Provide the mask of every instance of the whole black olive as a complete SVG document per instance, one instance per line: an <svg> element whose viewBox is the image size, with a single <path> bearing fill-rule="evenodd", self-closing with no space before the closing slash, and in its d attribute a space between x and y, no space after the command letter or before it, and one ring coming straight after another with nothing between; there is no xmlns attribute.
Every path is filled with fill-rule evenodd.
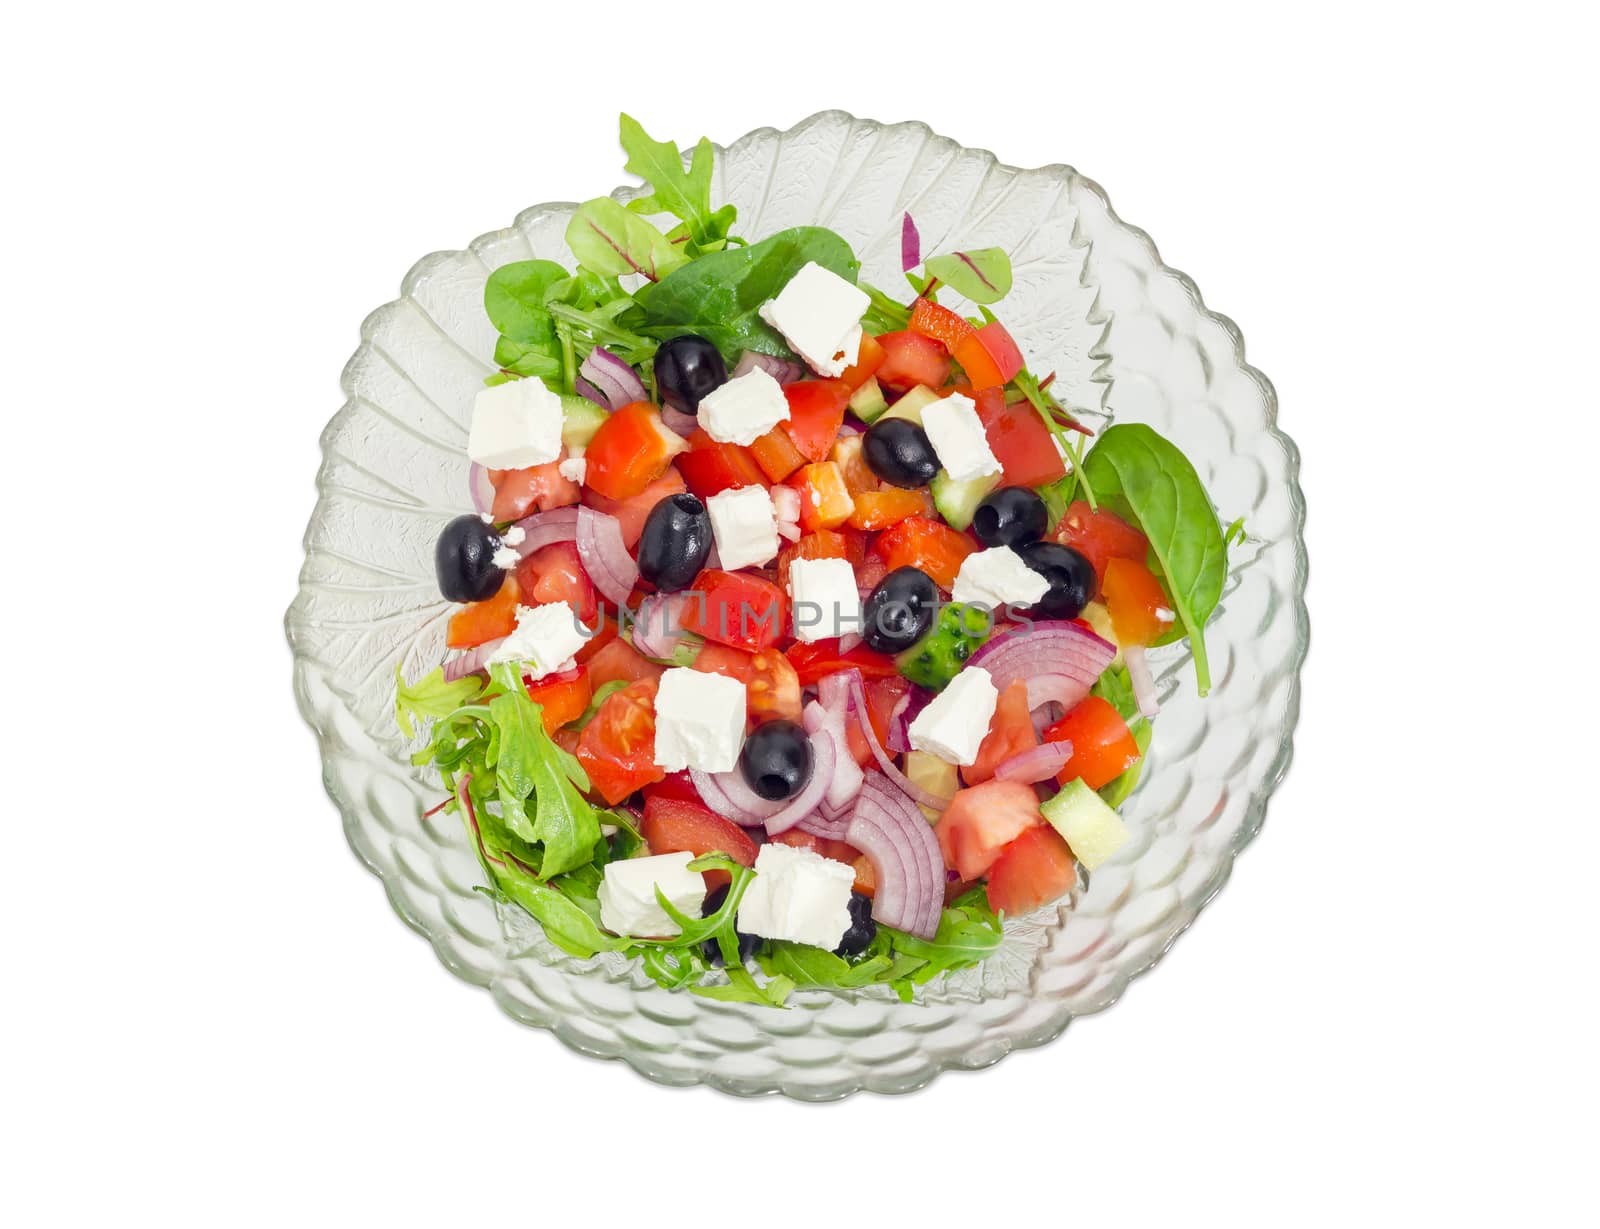
<svg viewBox="0 0 1600 1229"><path fill-rule="evenodd" d="M747 783L761 798L777 801L793 797L802 790L810 779L813 763L812 749L805 731L791 720L774 720L761 725L746 739L739 758L740 769Z"/></svg>
<svg viewBox="0 0 1600 1229"><path fill-rule="evenodd" d="M872 916L871 899L857 892L853 892L849 902L849 909L851 924L835 949L835 954L845 957L857 956L864 952L876 936L877 925Z"/></svg>
<svg viewBox="0 0 1600 1229"><path fill-rule="evenodd" d="M761 937L736 930L739 958L742 964L754 956L761 943ZM725 884L708 893L702 908L702 917L708 917L717 912L726 900L731 884ZM705 940L702 944L702 952L709 963L718 966L723 965L723 956L715 938Z"/></svg>
<svg viewBox="0 0 1600 1229"><path fill-rule="evenodd" d="M693 494L679 493L658 501L648 514L637 545L637 562L641 575L664 593L682 590L692 583L703 567L713 542L711 525L705 505Z"/></svg>
<svg viewBox="0 0 1600 1229"><path fill-rule="evenodd" d="M1042 599L1022 613L1032 616L1053 619L1075 619L1094 597L1096 581L1093 566L1087 558L1075 549L1053 542L1043 541L1029 543L1017 548L1017 553L1028 567L1046 578L1050 587Z"/></svg>
<svg viewBox="0 0 1600 1229"><path fill-rule="evenodd" d="M895 653L910 647L925 635L931 626L939 601L940 594L935 582L922 570L910 565L897 568L886 575L871 592L862 607L862 635L869 648L880 653Z"/></svg>
<svg viewBox="0 0 1600 1229"><path fill-rule="evenodd" d="M690 414L696 413L701 399L726 382L728 377L723 358L715 345L703 336L686 333L661 343L655 354L653 368L658 390L677 407Z"/></svg>
<svg viewBox="0 0 1600 1229"><path fill-rule="evenodd" d="M1006 486L991 492L977 505L972 522L972 530L982 544L988 547L1016 547L1042 539L1048 525L1048 511L1044 502L1032 489L1020 486Z"/></svg>
<svg viewBox="0 0 1600 1229"><path fill-rule="evenodd" d="M485 600L499 591L505 572L493 562L493 556L503 543L493 526L474 514L465 514L450 521L443 530L436 544L435 560L438 583L443 596L451 601L468 602Z"/></svg>
<svg viewBox="0 0 1600 1229"><path fill-rule="evenodd" d="M869 468L881 480L903 488L914 488L928 484L939 471L939 460L927 434L920 425L904 418L884 418L872 425L865 434L862 454Z"/></svg>

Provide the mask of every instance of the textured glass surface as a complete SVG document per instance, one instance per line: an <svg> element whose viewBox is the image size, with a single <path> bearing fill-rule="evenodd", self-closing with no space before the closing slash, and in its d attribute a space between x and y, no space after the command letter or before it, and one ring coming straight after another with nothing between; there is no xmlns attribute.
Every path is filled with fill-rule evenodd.
<svg viewBox="0 0 1600 1229"><path fill-rule="evenodd" d="M1099 187L1063 165L1020 171L913 124L883 125L828 111L784 132L758 129L719 154L714 199L738 204L738 232L753 240L796 223L827 224L853 244L869 280L900 295L899 240L902 211L913 212L927 253L999 244L1013 255L1016 286L1000 310L1038 373L1057 371L1056 393L1092 421L1144 421L1176 441L1195 463L1227 521L1244 516L1248 533L1208 635L1215 689L1201 701L1181 645L1150 653L1164 701L1142 785L1123 810L1134 839L1065 906L1007 922L1005 946L983 966L921 989L911 1005L880 989L846 995L799 991L784 1012L663 991L615 954L577 961L551 947L531 920L475 891L481 874L456 817L420 818L441 795L410 763L392 716L394 665L414 679L441 660L446 612L432 577L432 545L443 522L467 509L466 422L496 340L480 305L487 273L506 262L540 256L572 263L562 238L571 205L539 205L461 251L428 255L405 276L401 297L370 314L342 378L347 401L327 427L299 594L287 615L298 699L320 742L325 778L355 852L380 877L395 908L460 978L487 988L504 1011L589 1055L621 1059L655 1081L815 1099L917 1088L948 1067L976 1068L1056 1037L1075 1016L1104 1009L1158 960L1226 879L1236 855L1260 827L1268 797L1288 765L1308 629L1303 599L1306 569L1296 447L1275 426L1275 399L1267 379L1246 365L1237 328L1203 308L1195 284L1162 264L1148 236L1116 219Z"/></svg>

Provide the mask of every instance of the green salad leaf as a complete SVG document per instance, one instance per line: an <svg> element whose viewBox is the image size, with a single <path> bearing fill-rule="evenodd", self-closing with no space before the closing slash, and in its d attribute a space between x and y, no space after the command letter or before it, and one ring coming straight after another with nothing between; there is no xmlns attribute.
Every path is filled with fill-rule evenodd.
<svg viewBox="0 0 1600 1229"><path fill-rule="evenodd" d="M546 260L529 260L510 263L495 269L487 280L484 292L484 304L489 320L505 339L528 344L553 344L556 340L555 323L545 305L547 293L555 284L571 280L565 269L554 262Z"/></svg>
<svg viewBox="0 0 1600 1229"><path fill-rule="evenodd" d="M687 256L654 226L610 197L598 197L579 206L567 228L565 238L582 268L603 276L618 277L637 272L654 283L687 263Z"/></svg>
<svg viewBox="0 0 1600 1229"><path fill-rule="evenodd" d="M1151 554L1177 616L1176 626L1159 644L1187 636L1194 658L1199 693L1206 696L1211 685L1203 628L1219 602L1226 577L1226 549L1218 516L1192 464L1175 445L1144 424L1117 424L1105 430L1083 461L1082 474L1103 504L1141 529L1150 543Z"/></svg>
<svg viewBox="0 0 1600 1229"><path fill-rule="evenodd" d="M438 667L414 684L406 684L399 663L395 667L396 699L395 715L397 724L408 739L414 737L416 732L413 718L418 716L433 719L446 717L478 696L483 689L483 681L474 675L450 682L445 682L443 667Z"/></svg>
<svg viewBox="0 0 1600 1229"><path fill-rule="evenodd" d="M1008 294L1012 286L1013 274L1010 258L1003 248L991 247L939 255L926 260L923 266L927 273L974 303L985 304L994 303Z"/></svg>
<svg viewBox="0 0 1600 1229"><path fill-rule="evenodd" d="M780 232L754 245L728 248L702 256L635 293L636 308L619 319L620 324L662 339L684 332L699 333L713 342L731 361L742 349L787 358L793 355L783 338L757 315L761 304L776 296L801 267L813 261L853 282L860 267L848 243L833 231L818 227L797 227Z"/></svg>
<svg viewBox="0 0 1600 1229"><path fill-rule="evenodd" d="M629 203L628 209L638 213L669 213L681 220L689 257L723 249L737 211L731 203L713 211L710 201L714 151L708 139L704 137L695 145L687 171L675 143L654 141L634 118L622 113L620 120L620 141L628 157L624 167L649 183L653 193Z"/></svg>

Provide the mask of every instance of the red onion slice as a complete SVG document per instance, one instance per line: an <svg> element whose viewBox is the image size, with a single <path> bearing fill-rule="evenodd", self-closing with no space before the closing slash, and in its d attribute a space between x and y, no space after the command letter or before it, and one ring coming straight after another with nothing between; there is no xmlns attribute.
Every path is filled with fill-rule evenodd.
<svg viewBox="0 0 1600 1229"><path fill-rule="evenodd" d="M759 806L742 806L723 789L723 784L738 773L710 774L698 769L690 769L691 779L702 801L713 812L744 827L754 827L762 825L767 814L775 814L782 804L759 798L740 778L736 785L742 788L740 800L752 801Z"/></svg>
<svg viewBox="0 0 1600 1229"><path fill-rule="evenodd" d="M578 516L578 507L570 506L534 514L517 522L512 526L522 530L524 536L514 549L524 559L542 547L556 542L575 541Z"/></svg>
<svg viewBox="0 0 1600 1229"><path fill-rule="evenodd" d="M1042 674L1061 674L1091 687L1116 655L1116 647L1081 625L1067 621L1041 621L1028 628L1019 628L993 638L974 652L967 662L967 666L979 666L989 671L998 690L1003 691L1011 682L1029 679Z"/></svg>
<svg viewBox="0 0 1600 1229"><path fill-rule="evenodd" d="M803 714L803 725L809 735L821 734L831 740L834 750L834 769L822 804L824 817L831 819L843 816L862 788L864 773L849 752L845 723L846 717L843 704L836 710L827 709L820 702L812 701L806 705Z"/></svg>
<svg viewBox="0 0 1600 1229"><path fill-rule="evenodd" d="M775 526L778 534L790 542L797 542L802 535L798 524L786 521L776 521Z"/></svg>
<svg viewBox="0 0 1600 1229"><path fill-rule="evenodd" d="M1069 740L1045 743L1022 752L1001 763L995 770L995 778L1030 783L1048 780L1056 775L1071 756L1073 747Z"/></svg>
<svg viewBox="0 0 1600 1229"><path fill-rule="evenodd" d="M579 367L579 375L588 381L605 399L602 403L606 408L615 411L632 402L648 400L647 392L638 375L630 365L602 347L596 346Z"/></svg>
<svg viewBox="0 0 1600 1229"><path fill-rule="evenodd" d="M813 759L811 778L798 794L786 802L784 809L764 820L768 836L777 836L814 812L833 781L838 757L832 739L825 733L817 733L810 736Z"/></svg>
<svg viewBox="0 0 1600 1229"><path fill-rule="evenodd" d="M1087 684L1076 678L1061 674L1040 674L1027 678L1027 704L1030 712L1047 703L1059 704L1064 710L1070 710L1089 695L1092 684Z"/></svg>
<svg viewBox="0 0 1600 1229"><path fill-rule="evenodd" d="M1147 660L1145 648L1141 646L1127 646L1122 650L1132 688L1141 713L1146 718L1153 718L1159 713L1159 699L1154 679Z"/></svg>
<svg viewBox="0 0 1600 1229"><path fill-rule="evenodd" d="M850 817L849 811L834 818L826 818L820 810L804 818L795 825L796 829L824 839L843 841Z"/></svg>
<svg viewBox="0 0 1600 1229"><path fill-rule="evenodd" d="M692 436L699 426L697 418L669 404L663 404L660 411L663 423L676 434L684 438Z"/></svg>
<svg viewBox="0 0 1600 1229"><path fill-rule="evenodd" d="M635 613L631 636L634 648L648 656L664 660L671 659L675 651L684 641L686 634L681 625L681 614L688 597L685 593L653 594L643 600Z"/></svg>
<svg viewBox="0 0 1600 1229"><path fill-rule="evenodd" d="M637 565L625 546L620 526L616 518L581 505L576 511L576 540L583 567L598 590L619 606L624 606L639 578Z"/></svg>
<svg viewBox="0 0 1600 1229"><path fill-rule="evenodd" d="M949 804L949 799L934 794L916 785L895 764L892 758L879 741L869 719L863 683L859 670L853 668L824 677L818 684L819 697L825 707L830 707L829 694L834 687L847 688L851 709L873 755L884 775L900 790L917 803L936 812L942 812Z"/></svg>
<svg viewBox="0 0 1600 1229"><path fill-rule="evenodd" d="M490 657L503 643L506 637L500 637L477 646L448 661L443 664L443 677L445 682L452 682L486 668Z"/></svg>
<svg viewBox="0 0 1600 1229"><path fill-rule="evenodd" d="M906 753L912 750L909 739L909 726L933 698L936 693L914 684L898 701L890 716L887 749L892 752Z"/></svg>
<svg viewBox="0 0 1600 1229"><path fill-rule="evenodd" d="M903 271L908 272L921 264L920 234L909 212L904 212L901 239L901 250Z"/></svg>
<svg viewBox="0 0 1600 1229"><path fill-rule="evenodd" d="M469 467L469 486L474 509L480 516L486 516L491 513L496 492L486 468L474 461Z"/></svg>
<svg viewBox="0 0 1600 1229"><path fill-rule="evenodd" d="M941 915L946 877L942 855L932 830L910 797L893 788L880 774L868 774L843 839L866 855L873 865L876 880L873 913L880 921L922 938L933 938Z"/></svg>
<svg viewBox="0 0 1600 1229"><path fill-rule="evenodd" d="M805 375L805 367L799 363L747 350L743 352L734 368L729 374L730 381L758 368L765 370L780 384L794 383Z"/></svg>

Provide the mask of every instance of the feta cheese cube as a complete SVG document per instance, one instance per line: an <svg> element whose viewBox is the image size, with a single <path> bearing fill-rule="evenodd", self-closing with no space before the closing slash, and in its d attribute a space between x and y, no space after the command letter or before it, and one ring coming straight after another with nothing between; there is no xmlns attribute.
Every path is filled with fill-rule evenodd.
<svg viewBox="0 0 1600 1229"><path fill-rule="evenodd" d="M754 867L756 874L741 901L736 923L739 930L773 939L810 944L832 951L850 927L849 904L855 874L850 866L808 850L770 842L760 847Z"/></svg>
<svg viewBox="0 0 1600 1229"><path fill-rule="evenodd" d="M791 278L779 295L763 304L758 311L763 320L783 335L788 343L818 374L835 377L857 361L862 333L860 321L871 301L866 292L815 262L810 262Z"/></svg>
<svg viewBox="0 0 1600 1229"><path fill-rule="evenodd" d="M699 915L706 894L702 874L686 869L695 856L688 852L676 852L607 863L597 893L602 926L618 934L639 937L672 937L682 932L655 898L656 887L683 914L692 917Z"/></svg>
<svg viewBox="0 0 1600 1229"><path fill-rule="evenodd" d="M974 763L996 708L998 693L990 674L980 667L968 667L956 675L955 679L918 714L909 727L908 738L913 749L927 752L957 766L969 766Z"/></svg>
<svg viewBox="0 0 1600 1229"><path fill-rule="evenodd" d="M976 412L975 403L965 395L954 393L928 405L922 412L922 424L942 466L953 480L966 481L1001 472L1002 468L991 450L981 421Z"/></svg>
<svg viewBox="0 0 1600 1229"><path fill-rule="evenodd" d="M522 469L555 461L560 454L563 413L560 397L536 378L524 378L485 388L476 394L467 449L470 459L489 469Z"/></svg>
<svg viewBox="0 0 1600 1229"><path fill-rule="evenodd" d="M796 638L808 643L839 636L846 632L860 629L861 600L853 568L846 559L820 559L795 559L790 564L788 584L792 605L792 616Z"/></svg>
<svg viewBox="0 0 1600 1229"><path fill-rule="evenodd" d="M516 612L516 628L488 659L489 664L516 662L529 667L525 672L535 679L563 669L588 639L588 634L579 621L573 608L565 601L534 606L519 606Z"/></svg>
<svg viewBox="0 0 1600 1229"><path fill-rule="evenodd" d="M778 554L779 538L772 500L763 487L751 486L719 492L705 501L714 536L720 568L731 571L768 562Z"/></svg>
<svg viewBox="0 0 1600 1229"><path fill-rule="evenodd" d="M747 446L790 417L788 402L781 385L765 369L755 368L743 375L727 381L700 400L697 416L701 425L714 440Z"/></svg>
<svg viewBox="0 0 1600 1229"><path fill-rule="evenodd" d="M655 764L671 772L694 768L707 772L727 772L736 766L743 739L746 710L746 685L723 675L682 668L670 668L661 677L656 698Z"/></svg>
<svg viewBox="0 0 1600 1229"><path fill-rule="evenodd" d="M957 603L979 602L994 611L1008 604L1030 606L1039 601L1049 589L1049 582L1044 576L1028 567L1017 552L1007 546L974 552L963 560L952 590L952 600Z"/></svg>

